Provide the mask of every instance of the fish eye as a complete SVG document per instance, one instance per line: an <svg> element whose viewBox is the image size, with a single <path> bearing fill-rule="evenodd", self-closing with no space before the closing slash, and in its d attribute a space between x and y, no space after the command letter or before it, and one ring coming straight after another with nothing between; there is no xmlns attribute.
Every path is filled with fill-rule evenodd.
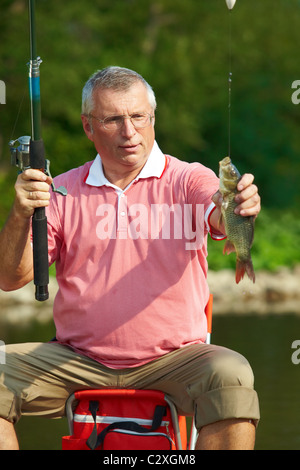
<svg viewBox="0 0 300 470"><path fill-rule="evenodd" d="M236 176L236 172L233 168L230 173L232 177L233 176Z"/></svg>

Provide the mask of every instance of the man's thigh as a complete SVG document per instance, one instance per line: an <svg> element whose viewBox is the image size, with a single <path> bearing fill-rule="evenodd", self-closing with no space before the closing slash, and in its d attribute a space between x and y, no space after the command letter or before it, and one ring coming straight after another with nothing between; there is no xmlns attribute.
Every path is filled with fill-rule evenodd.
<svg viewBox="0 0 300 470"><path fill-rule="evenodd" d="M171 397L180 412L187 415L196 415L196 427L200 428L208 424L225 419L240 418L249 418L257 422L259 418L259 408L257 395L254 389L254 379L252 370L248 362L243 356L236 352L220 346L200 344L185 347L164 356L157 360L131 371L124 371L123 378L118 380L127 388L152 388L164 391Z"/></svg>
<svg viewBox="0 0 300 470"><path fill-rule="evenodd" d="M69 395L76 390L87 388L145 388L162 390L172 398L179 410L185 414L193 414L195 410L198 426L244 413L250 419L257 419L258 407L256 394L253 388L253 374L248 362L241 355L222 347L204 344L189 346L173 352L141 367L118 370L110 369L87 357L77 354L70 348L54 343L27 343L6 346L6 364L0 364L0 416L15 423L22 414L26 415L30 414L51 417L64 416L65 402ZM245 401L251 404L250 408L243 405ZM233 402L242 404L232 406Z"/></svg>
<svg viewBox="0 0 300 470"><path fill-rule="evenodd" d="M69 395L76 390L92 387L115 387L117 383L116 374L93 360L78 354L70 348L54 343L26 343L20 344L6 345L5 356L5 364L0 364L0 416L14 423L23 415L36 415L50 417L58 417L64 414L65 402Z"/></svg>

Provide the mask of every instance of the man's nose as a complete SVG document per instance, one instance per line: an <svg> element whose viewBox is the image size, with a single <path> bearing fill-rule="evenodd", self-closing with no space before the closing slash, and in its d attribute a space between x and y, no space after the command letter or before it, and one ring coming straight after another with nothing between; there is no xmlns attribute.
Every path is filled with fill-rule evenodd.
<svg viewBox="0 0 300 470"><path fill-rule="evenodd" d="M122 127L121 129L122 135L129 137L133 136L136 132L136 129L132 123L130 118L131 117L128 116L124 117Z"/></svg>

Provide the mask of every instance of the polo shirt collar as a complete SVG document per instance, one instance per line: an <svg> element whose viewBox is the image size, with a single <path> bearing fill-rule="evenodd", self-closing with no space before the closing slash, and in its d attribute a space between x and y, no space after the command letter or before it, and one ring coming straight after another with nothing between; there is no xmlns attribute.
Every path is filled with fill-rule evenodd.
<svg viewBox="0 0 300 470"><path fill-rule="evenodd" d="M157 143L155 140L153 147L149 156L144 166L140 172L135 179L136 182L139 179L144 179L152 177L160 178L165 168L166 157L159 148ZM89 185L98 187L106 185L107 186L113 186L107 179L104 174L102 164L101 157L98 153L91 166L87 177L85 182Z"/></svg>

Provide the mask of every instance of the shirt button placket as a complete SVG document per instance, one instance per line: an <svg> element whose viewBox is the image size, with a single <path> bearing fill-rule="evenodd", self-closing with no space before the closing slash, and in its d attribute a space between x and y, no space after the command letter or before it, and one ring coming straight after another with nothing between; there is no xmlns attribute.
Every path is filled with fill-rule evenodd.
<svg viewBox="0 0 300 470"><path fill-rule="evenodd" d="M127 236L127 226L128 222L127 217L127 198L124 193L123 193L119 195L118 200L118 226L119 238L126 238Z"/></svg>

